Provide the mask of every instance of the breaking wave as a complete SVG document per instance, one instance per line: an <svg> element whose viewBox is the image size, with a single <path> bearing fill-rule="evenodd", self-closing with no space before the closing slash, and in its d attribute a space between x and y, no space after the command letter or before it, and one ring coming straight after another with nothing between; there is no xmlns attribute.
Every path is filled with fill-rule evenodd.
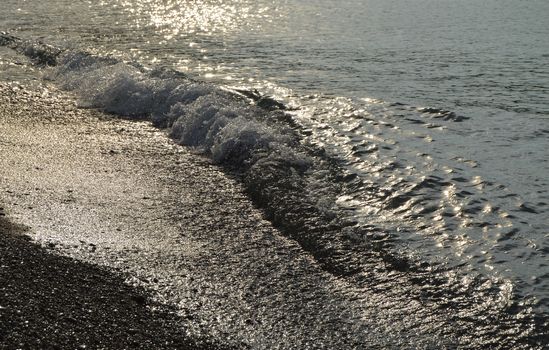
<svg viewBox="0 0 549 350"><path fill-rule="evenodd" d="M97 109L124 117L152 121L155 126L167 129L171 137L180 144L200 151L241 179L249 195L265 212L268 218L286 234L297 241L319 261L324 269L336 275L351 275L361 272L365 253L375 251L389 268L403 271L414 268L406 255L391 249L389 233L358 225L356 219L346 214L339 201L341 194L358 185L359 180L340 166L340 160L327 155L324 149L308 141L306 137L310 132L285 111L285 105L271 98L252 91L229 89L192 79L182 73L163 68L148 68L134 62L124 62L114 58L98 56L86 52L66 51L41 43L26 41L3 34L0 45L9 46L26 55L38 64L52 67L45 75L46 79L52 81L61 88L75 93L80 107Z"/></svg>
<svg viewBox="0 0 549 350"><path fill-rule="evenodd" d="M349 274L351 264L344 264L334 261L336 253L333 247L342 229L355 227L354 221L348 221L337 211L336 198L341 189L340 171L334 161L303 142L300 131L291 121L291 117L283 111L284 107L275 101L268 102L266 97L255 98L249 93L228 90L220 87L191 79L179 73L164 69L148 69L133 63L125 63L80 52L68 52L59 56L56 67L47 74L47 79L54 81L63 89L77 93L81 107L95 108L129 118L150 119L156 126L168 129L171 137L180 144L200 151L241 179L250 195L265 211L270 219L315 256L323 265L326 270L336 274Z"/></svg>

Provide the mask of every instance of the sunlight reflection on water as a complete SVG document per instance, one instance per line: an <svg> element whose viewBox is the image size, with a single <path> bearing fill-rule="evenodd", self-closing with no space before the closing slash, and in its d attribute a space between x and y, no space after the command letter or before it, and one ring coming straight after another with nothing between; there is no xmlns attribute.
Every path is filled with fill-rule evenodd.
<svg viewBox="0 0 549 350"><path fill-rule="evenodd" d="M543 254L547 253L547 150L549 130L541 115L548 110L543 85L547 80L548 56L543 47L549 35L544 35L543 19L534 20L536 13L543 13L543 3L532 1L541 10L533 11L505 0L485 2L469 6L448 1L419 0L407 7L404 1L348 0L345 7L335 0L302 1L200 0L124 0L80 3L56 0L57 7L39 2L16 4L22 10L7 15L10 26L30 36L56 40L88 50L156 66L170 67L213 82L252 89L256 88L301 108L295 117L312 130L312 143L345 159L347 168L365 182L355 193L342 194L338 205L355 210L361 223L397 233L404 245L420 247L425 259L454 255L481 270L499 270L503 278L520 276L528 284L532 274L548 270ZM521 286L527 295L531 289L546 297L549 282L544 278L536 285ZM431 104L453 110L455 121L443 110L415 108ZM57 8L65 8L75 16L62 14ZM31 33L37 28L44 28L40 36ZM462 124L459 113L469 118Z"/></svg>

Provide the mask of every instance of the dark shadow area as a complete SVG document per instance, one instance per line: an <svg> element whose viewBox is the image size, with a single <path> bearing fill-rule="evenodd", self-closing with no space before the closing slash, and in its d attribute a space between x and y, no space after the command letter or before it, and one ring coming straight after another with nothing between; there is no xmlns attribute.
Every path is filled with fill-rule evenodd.
<svg viewBox="0 0 549 350"><path fill-rule="evenodd" d="M148 300L143 291L126 285L121 277L95 266L51 254L22 234L26 228L9 223L0 209L0 349L185 349L215 349L220 347L205 342L189 339L184 336L184 329L174 313L165 307Z"/></svg>

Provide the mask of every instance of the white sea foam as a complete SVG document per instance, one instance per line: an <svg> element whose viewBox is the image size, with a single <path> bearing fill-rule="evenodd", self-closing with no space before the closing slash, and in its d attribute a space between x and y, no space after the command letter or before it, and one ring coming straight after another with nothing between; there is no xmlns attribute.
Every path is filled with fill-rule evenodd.
<svg viewBox="0 0 549 350"><path fill-rule="evenodd" d="M78 96L80 106L98 108L106 112L133 118L149 118L158 126L170 128L170 135L181 144L197 148L210 155L215 162L248 167L259 160L276 153L269 161L285 162L283 158L290 160L289 165L301 168L310 163L307 156L295 147L299 142L294 131L270 119L268 112L258 107L236 94L222 89L214 85L192 80L179 73L160 69L148 70L141 66L79 52L69 52L59 57L57 66L51 69L46 77L57 82L62 88L75 92Z"/></svg>

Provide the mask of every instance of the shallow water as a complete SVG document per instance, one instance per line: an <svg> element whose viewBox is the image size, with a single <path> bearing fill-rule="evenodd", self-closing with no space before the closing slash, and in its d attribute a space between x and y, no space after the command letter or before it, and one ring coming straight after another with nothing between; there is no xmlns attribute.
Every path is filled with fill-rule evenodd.
<svg viewBox="0 0 549 350"><path fill-rule="evenodd" d="M549 108L546 99L549 83L549 4L544 1L416 1L349 1L344 4L334 1L157 1L21 2L8 0L0 17L0 29L28 40L40 39L59 47L89 51L101 56L110 55L152 68L166 67L218 85L269 94L291 106L292 125L259 125L253 115L263 113L245 106L211 84L187 87L200 99L185 108L170 110L178 102L190 102L188 95L169 92L163 106L151 105L151 97L181 83L172 75L160 77L122 65L98 64L93 70L75 71L63 68L49 77L79 94L82 104L125 115L152 114L159 120L177 120L174 135L181 143L205 149L220 163L225 161L236 141L279 150L257 166L246 179L253 197L267 207L267 213L293 236L297 226L287 214L311 206L316 212L339 217L346 223L334 232L295 238L336 274L358 270L367 281L365 254L378 250L420 266L426 264L436 277L446 270L460 283L448 283L455 288L479 277L492 282L479 293L488 299L549 312L548 222ZM282 158L295 169L306 168L299 180L305 199L281 195L276 191L258 191L271 163ZM36 78L36 67L2 47L0 79L9 80ZM331 175L325 160L317 160L295 144L324 150L346 176ZM129 98L125 91L133 92L130 104L108 99L113 95ZM233 126L216 136L214 125L226 126L229 119ZM205 132L203 141L188 137L198 131ZM216 109L214 114L204 114L206 106ZM209 123L207 131L196 129L205 122ZM279 191L292 191L280 184ZM245 136L235 130L249 130ZM468 305L477 295L472 292Z"/></svg>

